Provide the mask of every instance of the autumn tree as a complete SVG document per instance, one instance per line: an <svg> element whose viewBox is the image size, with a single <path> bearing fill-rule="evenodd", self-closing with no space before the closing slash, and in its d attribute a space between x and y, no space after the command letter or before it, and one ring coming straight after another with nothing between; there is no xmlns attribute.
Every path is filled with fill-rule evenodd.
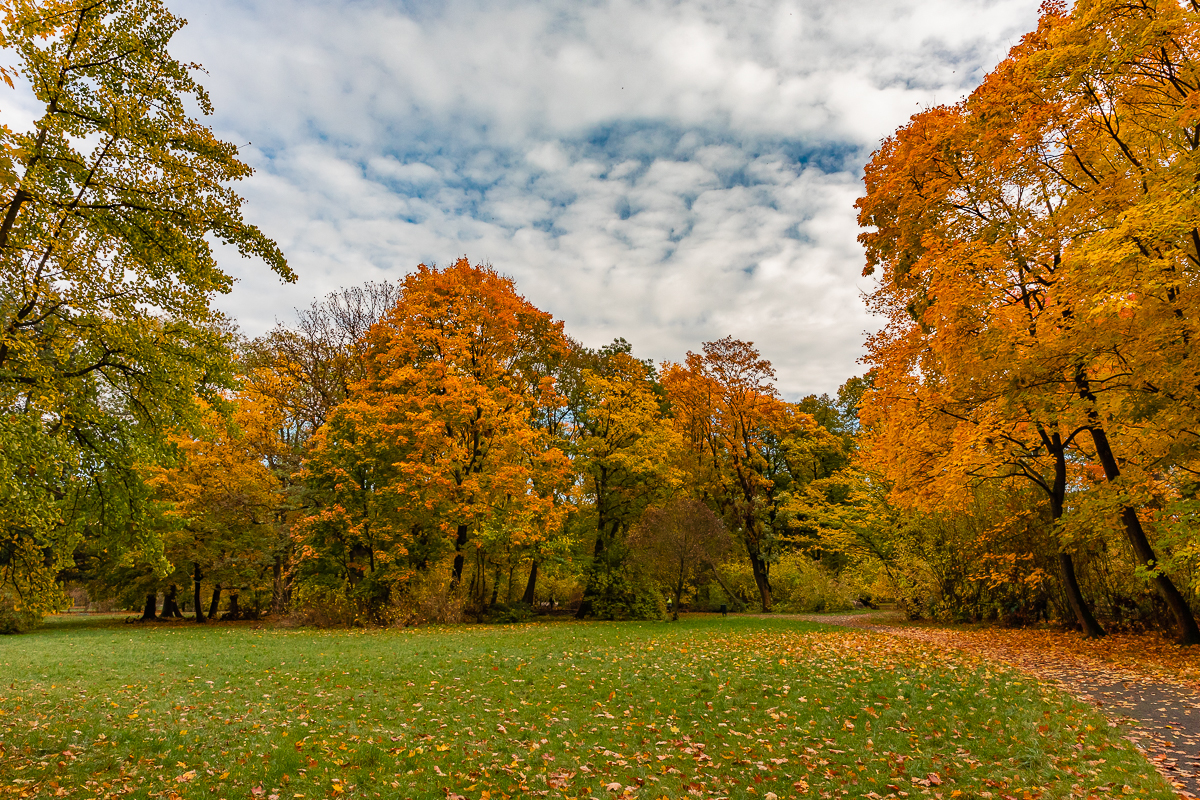
<svg viewBox="0 0 1200 800"><path fill-rule="evenodd" d="M711 569L722 560L731 548L732 542L727 530L719 518L705 504L690 498L678 497L646 510L632 531L632 551L648 562L655 577L672 595L672 619L677 622L684 592L692 586L705 569Z"/></svg>
<svg viewBox="0 0 1200 800"><path fill-rule="evenodd" d="M1196 151L1187 110L1196 72L1190 55L1197 31L1195 13L1171 3L1136 6L1113 2L1079 2L1069 14L1061 4L1046 3L1040 23L966 102L924 112L883 145L867 169L867 195L860 203L869 272L880 270L880 284L871 301L889 324L869 345L878 378L869 400L882 435L874 452L910 476L964 475L1027 478L1044 490L1053 521L1063 516L1064 476L1070 463L1097 463L1110 485L1078 496L1075 503L1115 508L1134 557L1170 608L1183 641L1200 641L1192 611L1157 557L1144 524L1153 484L1194 461L1192 377L1188 279L1200 256L1191 209L1180 190ZM1099 632L1074 584L1070 553L1061 546L1062 578L1084 630Z"/></svg>
<svg viewBox="0 0 1200 800"><path fill-rule="evenodd" d="M780 399L774 385L774 369L752 344L729 337L703 345L703 354L688 353L683 364L665 363L662 376L676 427L683 437L688 453L688 468L697 493L717 510L741 542L749 561L764 612L771 609L770 563L777 557L784 533L792 526L787 511L790 494L823 472L823 465L842 444L797 407Z"/></svg>
<svg viewBox="0 0 1200 800"><path fill-rule="evenodd" d="M268 464L285 447L278 435L282 413L263 397L244 392L226 397L227 408L209 408L198 436L183 431L172 437L179 455L172 466L160 469L149 479L159 498L172 504L168 514L179 522L164 535L164 555L173 569L168 576L154 581L152 588L192 584L196 622L204 622L202 582L208 580L213 586L208 608L210 617L219 609L223 589L230 590L230 618L240 616L239 594L243 588L275 590L272 568L277 551L286 545L275 514L282 500L281 483Z"/></svg>
<svg viewBox="0 0 1200 800"><path fill-rule="evenodd" d="M577 616L643 616L650 613L642 578L630 560L629 533L648 507L679 489L683 478L679 463L681 441L666 417L652 365L634 358L627 342L620 340L598 350L577 347L572 361L573 377L563 382L570 419L570 452L575 470L580 477L586 506L595 524L591 557L585 571L585 590Z"/></svg>
<svg viewBox="0 0 1200 800"><path fill-rule="evenodd" d="M530 422L537 407L557 403L554 385L541 365L566 347L559 324L517 294L513 282L486 266L473 266L464 258L443 269L422 265L403 281L396 304L368 334L367 374L314 437L306 467L307 480L321 503L305 522L301 534L309 562L334 557L345 582L375 575L382 565L393 565L389 582L401 581L449 548L453 553L452 579L461 583L465 564L497 529L516 539L533 539L556 527L553 492L570 482L570 464L547 432Z"/></svg>
<svg viewBox="0 0 1200 800"><path fill-rule="evenodd" d="M26 85L40 106L28 130L0 129L0 197L0 464L0 546L7 589L35 608L54 604L53 576L67 564L84 533L127 529L118 519L99 525L98 509L116 509L101 494L140 483L140 467L162 457L166 430L197 416L196 398L228 377L229 342L210 303L214 293L229 291L233 280L216 265L211 243L218 240L262 261L287 281L294 277L274 243L240 217L241 200L230 184L250 174L233 145L221 141L187 112L193 104L206 114L212 110L190 67L171 58L166 45L183 23L155 0L22 0L5 4L0 39L13 60L3 79ZM143 492L124 491L124 505L140 503Z"/></svg>
<svg viewBox="0 0 1200 800"><path fill-rule="evenodd" d="M304 482L298 480L310 437L327 422L333 410L350 396L352 386L366 377L367 333L395 303L400 287L385 280L337 290L299 310L294 325L279 324L265 335L241 342L238 370L246 390L260 396L280 412L278 434L285 447L270 456L268 463L281 482L284 498L276 512L280 524L288 528L311 503ZM290 547L279 548L273 569L279 579L273 606L279 612L289 599L292 584L294 553Z"/></svg>

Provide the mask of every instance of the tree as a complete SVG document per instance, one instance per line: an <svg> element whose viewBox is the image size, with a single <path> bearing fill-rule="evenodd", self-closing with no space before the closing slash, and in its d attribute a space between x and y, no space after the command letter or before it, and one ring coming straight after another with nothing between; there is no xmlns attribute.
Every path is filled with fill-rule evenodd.
<svg viewBox="0 0 1200 800"><path fill-rule="evenodd" d="M300 311L293 329L280 324L267 335L242 343L240 368L245 389L265 399L280 411L278 437L287 446L269 457L268 463L281 481L286 498L279 509L279 523L290 526L299 512L311 505L304 483L295 479L302 471L305 452L312 435L326 423L333 411L350 396L352 386L366 377L367 333L397 301L399 287L387 281L340 289ZM274 611L280 612L290 598L294 549L284 546L276 554Z"/></svg>
<svg viewBox="0 0 1200 800"><path fill-rule="evenodd" d="M166 431L198 416L196 399L228 379L229 338L210 304L213 293L228 291L233 283L213 258L210 239L232 244L244 255L261 258L286 281L295 279L275 244L240 216L241 199L228 184L250 174L233 145L221 141L186 112L189 102L210 113L208 97L191 76L191 68L171 58L166 45L183 23L154 0L16 0L6 5L0 39L18 63L3 76L25 82L43 108L27 132L0 127L0 438L0 497L25 499L0 510L0 550L8 553L6 583L34 608L54 604L53 576L69 563L80 537L128 529L108 516L120 506L108 492L140 483L141 468L162 458ZM124 492L125 516L145 495L135 488Z"/></svg>
<svg viewBox="0 0 1200 800"><path fill-rule="evenodd" d="M595 537L583 597L577 616L644 616L648 614L641 578L630 562L628 534L648 507L680 488L682 475L678 466L681 440L666 418L651 366L633 357L628 343L620 340L595 352L580 347L574 355L575 380L565 381L573 426L570 451L595 523Z"/></svg>
<svg viewBox="0 0 1200 800"><path fill-rule="evenodd" d="M676 498L662 505L648 509L633 529L632 551L647 560L655 577L673 595L672 620L677 621L684 591L692 585L703 569L712 567L721 560L730 549L732 543L724 524L701 502L688 498Z"/></svg>
<svg viewBox="0 0 1200 800"><path fill-rule="evenodd" d="M203 622L201 582L206 579L214 583L209 616L217 611L223 588L231 589L231 618L239 616L239 590L266 586L276 552L284 545L275 517L282 498L280 482L266 463L284 448L278 436L280 412L263 398L238 392L227 399L231 409L210 408L204 418L204 432L198 437L183 431L173 437L179 455L174 466L159 469L150 481L160 498L172 504L169 514L180 522L164 535L164 554L174 568L170 575L152 584L152 589L193 582L195 621Z"/></svg>
<svg viewBox="0 0 1200 800"><path fill-rule="evenodd" d="M717 509L741 541L751 565L763 611L771 609L769 565L776 556L782 532L790 526L785 511L790 493L824 472L826 463L836 464L840 442L798 408L779 399L774 384L774 369L750 343L728 337L703 345L703 354L688 353L684 364L664 364L662 379L676 426L683 437L689 456L689 468L700 495Z"/></svg>
<svg viewBox="0 0 1200 800"><path fill-rule="evenodd" d="M243 366L248 384L261 394L270 397L287 416L286 430L297 453L311 435L328 421L330 413L350 395L351 387L367 375L368 331L387 314L399 297L400 287L386 281L338 290L300 312L294 329L279 325L269 333L245 344Z"/></svg>
<svg viewBox="0 0 1200 800"><path fill-rule="evenodd" d="M381 564L395 565L394 581L442 553L443 543L453 549L452 577L456 584L462 581L469 543L501 530L507 537L538 537L557 526L553 517L561 512L552 495L569 481L570 464L547 432L531 422L536 408L559 402L543 366L567 346L559 324L517 294L513 282L485 266L472 266L465 257L443 270L422 265L402 283L397 303L367 335L366 375L313 438L305 478L319 503L304 524L305 556L311 563L338 553L343 580L353 582L353 574L374 575ZM417 546L428 549L414 564Z"/></svg>
<svg viewBox="0 0 1200 800"><path fill-rule="evenodd" d="M1106 505L1119 492L1118 515L1135 558L1170 607L1183 641L1200 640L1191 609L1157 559L1138 508L1147 504L1164 470L1184 467L1195 458L1193 385L1188 279L1200 257L1186 181L1194 174L1195 139L1187 104L1197 75L1190 54L1197 32L1195 15L1172 3L1136 5L1103 1L1078 3L1069 15L1062 4L1044 4L1041 22L965 103L922 113L881 147L867 170L868 194L860 202L869 272L882 270L872 303L890 322L871 342L869 359L877 367L875 391L866 396L889 431L873 451L912 475L935 476L939 471L1025 477L1045 490L1054 520L1063 514L1061 476L1070 461L1098 462L1110 485L1078 496L1077 503ZM1069 551L1059 551L1064 583L1084 628L1099 632L1075 586ZM933 446L918 431L942 428Z"/></svg>

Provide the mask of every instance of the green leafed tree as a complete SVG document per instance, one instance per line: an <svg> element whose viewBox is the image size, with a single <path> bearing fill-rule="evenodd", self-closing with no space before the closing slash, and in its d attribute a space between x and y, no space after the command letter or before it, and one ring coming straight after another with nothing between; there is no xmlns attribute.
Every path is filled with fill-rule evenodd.
<svg viewBox="0 0 1200 800"><path fill-rule="evenodd" d="M146 469L166 453L166 429L196 419L196 400L227 379L231 336L211 301L215 293L229 291L233 280L216 262L211 243L220 242L263 261L285 281L295 279L277 245L241 217L242 200L230 184L251 174L232 144L220 140L188 111L211 112L210 99L192 77L196 68L173 59L166 46L184 23L155 0L12 0L3 4L0 41L12 61L2 76L17 91L29 91L38 104L32 124L24 131L0 125L0 582L8 603L40 609L56 603L55 576L70 563L80 540L89 535L100 550L128 548L148 563L162 546L145 533L150 527L130 524L146 494L140 488Z"/></svg>

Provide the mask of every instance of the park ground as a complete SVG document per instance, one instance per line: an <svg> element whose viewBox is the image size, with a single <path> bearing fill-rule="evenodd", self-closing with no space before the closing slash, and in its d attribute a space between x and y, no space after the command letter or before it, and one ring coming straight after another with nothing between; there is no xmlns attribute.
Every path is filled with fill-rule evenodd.
<svg viewBox="0 0 1200 800"><path fill-rule="evenodd" d="M995 650L990 632L900 628L865 618L859 623L882 629L845 628L777 617L698 616L675 623L547 623L364 631L271 628L254 624L126 624L118 620L56 618L34 633L0 639L0 797L124 797L304 800L333 797L408 797L486 800L510 797L593 798L926 798L1176 797L1176 791L1136 747L1136 718L1107 716L1097 702ZM1148 660L1158 680L1189 680L1166 643Z"/></svg>

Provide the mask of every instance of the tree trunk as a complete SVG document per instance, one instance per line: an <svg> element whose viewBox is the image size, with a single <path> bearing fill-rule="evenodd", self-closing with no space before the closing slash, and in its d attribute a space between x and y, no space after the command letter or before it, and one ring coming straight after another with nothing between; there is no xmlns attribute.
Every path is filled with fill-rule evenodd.
<svg viewBox="0 0 1200 800"><path fill-rule="evenodd" d="M455 557L452 570L452 586L458 586L461 582L465 559L462 550L467 541L468 533L468 526L461 524L457 528L455 543Z"/></svg>
<svg viewBox="0 0 1200 800"><path fill-rule="evenodd" d="M495 606L497 602L501 575L501 565L497 561L494 566L493 585L490 606Z"/></svg>
<svg viewBox="0 0 1200 800"><path fill-rule="evenodd" d="M239 604L239 593L236 591L231 591L229 598L229 607L227 611L221 619L228 620L236 620L241 619L241 612Z"/></svg>
<svg viewBox="0 0 1200 800"><path fill-rule="evenodd" d="M523 603L532 607L534 605L536 597L536 586L538 574L539 562L535 560L532 563L529 576L522 600Z"/></svg>
<svg viewBox="0 0 1200 800"><path fill-rule="evenodd" d="M735 611L743 611L746 605L737 597L732 592L722 577L714 564L709 563L708 566L714 577L728 599L730 603L734 606Z"/></svg>
<svg viewBox="0 0 1200 800"><path fill-rule="evenodd" d="M166 619L171 618L183 618L179 609L177 600L178 588L175 584L171 584L168 590L165 594L162 611L162 618Z"/></svg>
<svg viewBox="0 0 1200 800"><path fill-rule="evenodd" d="M679 609L684 588L684 579L682 573L675 587L673 604L672 609L672 621L678 621L679 617Z"/></svg>
<svg viewBox="0 0 1200 800"><path fill-rule="evenodd" d="M476 571L478 578L476 601L478 608L482 611L485 607L486 577L486 565L482 548L477 546L476 549Z"/></svg>
<svg viewBox="0 0 1200 800"><path fill-rule="evenodd" d="M594 575L596 570L600 568L604 558L606 546L606 533L602 522L597 529L597 536L594 546L592 565L584 590L580 606L575 616L576 619L583 619L592 613L593 601L596 594Z"/></svg>
<svg viewBox="0 0 1200 800"><path fill-rule="evenodd" d="M772 602L767 570L767 564L755 554L750 554L750 560L755 581L760 594L761 606L764 613L771 611Z"/></svg>
<svg viewBox="0 0 1200 800"><path fill-rule="evenodd" d="M1165 573L1158 569L1153 579L1154 584L1174 615L1181 643L1187 645L1200 644L1200 632L1193 614L1185 599ZM1127 536L1138 561L1148 569L1156 569L1158 561L1135 509L1126 505L1120 512ZM1121 475L1105 431L1097 425L1089 429L1099 458L1109 481L1114 481Z"/></svg>
<svg viewBox="0 0 1200 800"><path fill-rule="evenodd" d="M472 580L467 590L467 595L473 603L477 594L477 586L479 579L479 572L477 558L473 565Z"/></svg>
<svg viewBox="0 0 1200 800"><path fill-rule="evenodd" d="M1070 604L1075 614L1085 638L1100 638L1105 636L1105 631L1093 614L1089 605L1084 598L1078 583L1072 556L1068 553L1059 551L1058 556L1061 579Z"/></svg>
<svg viewBox="0 0 1200 800"><path fill-rule="evenodd" d="M194 573L193 577L194 583L194 605L195 611L194 620L198 623L205 623L205 616L202 609L201 596L201 586L202 574L198 562L194 562Z"/></svg>
<svg viewBox="0 0 1200 800"><path fill-rule="evenodd" d="M216 620L219 606L222 587L220 583L216 583L214 587L208 613L209 618Z"/></svg>
<svg viewBox="0 0 1200 800"><path fill-rule="evenodd" d="M1061 579L1070 604L1080 625L1082 631L1087 638L1098 638L1105 636L1105 631L1096 619L1079 586L1072 556L1068 553L1060 549L1058 556ZM1055 459L1055 474L1050 493L1052 522L1057 535L1058 524L1063 514L1066 483L1066 470L1065 447L1058 432L1051 437L1042 432L1042 437Z"/></svg>
<svg viewBox="0 0 1200 800"><path fill-rule="evenodd" d="M146 595L146 602L143 613L141 617L141 621L156 621L158 618L156 614L157 602L157 594L152 592Z"/></svg>
<svg viewBox="0 0 1200 800"><path fill-rule="evenodd" d="M271 613L273 617L278 618L282 616L284 603L284 596L282 576L282 556L277 554L274 558L273 569L272 602Z"/></svg>

